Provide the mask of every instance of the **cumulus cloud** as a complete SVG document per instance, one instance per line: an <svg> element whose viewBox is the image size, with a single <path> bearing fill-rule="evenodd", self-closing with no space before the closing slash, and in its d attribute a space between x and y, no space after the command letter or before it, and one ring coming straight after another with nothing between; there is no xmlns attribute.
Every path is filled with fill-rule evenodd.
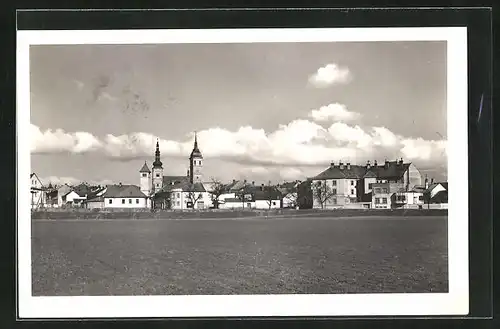
<svg viewBox="0 0 500 329"><path fill-rule="evenodd" d="M102 143L98 139L88 132L80 132L68 133L61 129L54 130L50 129L43 131L37 126L31 124L30 134L31 144L31 153L56 153L67 152L79 154L94 151L99 149L102 147Z"/></svg>
<svg viewBox="0 0 500 329"><path fill-rule="evenodd" d="M316 87L321 88L336 84L348 83L352 78L350 71L347 67L342 67L334 63L332 63L320 68L313 74L309 78L309 82Z"/></svg>
<svg viewBox="0 0 500 329"><path fill-rule="evenodd" d="M270 132L248 126L244 126L232 131L219 127L211 128L198 132L199 145L205 158L220 159L244 165L243 172L254 177L276 175L285 179L298 175L302 168L327 165L332 161L351 161L351 163L363 163L367 160L378 160L403 158L417 163L422 166L435 166L446 162L446 140L427 140L420 138L414 138L397 134L385 127L364 127L343 122L334 122L327 128L315 122L303 119L297 119ZM151 159L154 153L156 137L148 133L140 132L115 136L110 134L100 138L84 132L69 133L59 129L42 131L32 124L32 153L55 153L64 151L73 153L100 152L111 158L124 161L135 159ZM193 147L193 134L188 134L182 140L160 139L160 147L163 157L188 157Z"/></svg>
<svg viewBox="0 0 500 329"><path fill-rule="evenodd" d="M360 118L361 114L354 112L348 111L345 105L337 103L334 103L324 106L323 106L316 110L312 110L309 116L314 120L319 122L331 120L336 121L352 121Z"/></svg>

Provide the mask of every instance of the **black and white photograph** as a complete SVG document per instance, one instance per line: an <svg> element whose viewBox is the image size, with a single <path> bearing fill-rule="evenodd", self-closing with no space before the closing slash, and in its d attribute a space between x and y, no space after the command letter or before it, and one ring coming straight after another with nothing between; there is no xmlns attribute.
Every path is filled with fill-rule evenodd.
<svg viewBox="0 0 500 329"><path fill-rule="evenodd" d="M466 46L464 28L430 28L368 29L311 29L95 31L19 32L18 88L19 148L19 242L20 310L28 316L150 316L429 315L466 314L468 306L467 247L467 138L461 131L466 124L467 106Z"/></svg>

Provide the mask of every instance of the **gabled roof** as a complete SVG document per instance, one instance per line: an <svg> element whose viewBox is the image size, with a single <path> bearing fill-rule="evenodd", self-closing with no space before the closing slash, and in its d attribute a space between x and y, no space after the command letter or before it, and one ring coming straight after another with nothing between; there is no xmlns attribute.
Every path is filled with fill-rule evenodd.
<svg viewBox="0 0 500 329"><path fill-rule="evenodd" d="M317 180L332 179L358 179L370 177L391 180L400 179L412 163L402 163L398 161L388 161L386 166L385 164L375 166L371 166L368 170L366 166L354 165L348 166L344 163L342 170L339 165L331 166L313 178Z"/></svg>
<svg viewBox="0 0 500 329"><path fill-rule="evenodd" d="M184 182L188 182L189 180L190 179L186 176L163 176L163 186L177 184Z"/></svg>
<svg viewBox="0 0 500 329"><path fill-rule="evenodd" d="M139 187L135 185L108 185L106 191L102 196L106 198L120 198L120 197L124 198L128 197L133 198L143 198L148 197L143 193L142 193Z"/></svg>
<svg viewBox="0 0 500 329"><path fill-rule="evenodd" d="M148 167L146 161L142 167L139 172L142 173L151 173L150 169Z"/></svg>
<svg viewBox="0 0 500 329"><path fill-rule="evenodd" d="M253 196L254 200L280 200L282 196L282 195L276 188L267 186L262 190L259 189L253 192Z"/></svg>
<svg viewBox="0 0 500 329"><path fill-rule="evenodd" d="M179 182L172 185L166 185L162 188L161 192L169 192L181 189L182 192L193 192L197 193L206 192L206 190L203 184L198 182L191 184L188 180L184 180L186 181Z"/></svg>

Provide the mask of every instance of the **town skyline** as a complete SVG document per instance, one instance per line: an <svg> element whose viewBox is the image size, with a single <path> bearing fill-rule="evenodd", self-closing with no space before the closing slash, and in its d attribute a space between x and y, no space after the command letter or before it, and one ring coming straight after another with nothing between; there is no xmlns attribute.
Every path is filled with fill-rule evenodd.
<svg viewBox="0 0 500 329"><path fill-rule="evenodd" d="M446 42L334 42L299 44L188 44L111 46L101 45L31 46L31 170L39 175L44 182L96 182L138 184L139 171L145 160L150 164L154 158L154 145L159 138L165 175L185 175L195 130L205 159L204 177L207 182L212 176L221 180L246 179L258 182L301 180L318 174L333 161L364 165L367 160L394 160L403 158L405 162L412 162L426 175L437 180L446 180Z"/></svg>

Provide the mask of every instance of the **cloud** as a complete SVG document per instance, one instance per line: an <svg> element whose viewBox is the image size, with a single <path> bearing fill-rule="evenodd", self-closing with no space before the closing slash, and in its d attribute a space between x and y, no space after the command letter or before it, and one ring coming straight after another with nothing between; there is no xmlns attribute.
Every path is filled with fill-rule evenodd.
<svg viewBox="0 0 500 329"><path fill-rule="evenodd" d="M361 114L360 113L348 111L345 105L337 103L334 103L324 106L323 106L316 110L312 110L309 116L314 120L321 122L330 120L337 121L352 121L360 118Z"/></svg>
<svg viewBox="0 0 500 329"><path fill-rule="evenodd" d="M50 184L55 185L55 184L60 185L66 184L71 185L77 185L83 182L85 182L91 185L102 185L100 186L112 184L114 183L110 180L109 179L97 180L93 180L87 181L73 177L72 177L47 176L49 177L44 177L40 179L42 183L46 186Z"/></svg>
<svg viewBox="0 0 500 329"><path fill-rule="evenodd" d="M324 88L336 84L342 84L350 82L352 78L352 75L347 67L342 67L334 63L332 63L320 68L313 74L309 78L309 83L313 85L318 88Z"/></svg>
<svg viewBox="0 0 500 329"><path fill-rule="evenodd" d="M61 129L41 131L39 127L31 124L30 134L31 140L31 153L57 153L68 152L78 154L94 151L100 149L102 146L101 142L91 134L86 132L80 132L68 133Z"/></svg>
<svg viewBox="0 0 500 329"><path fill-rule="evenodd" d="M74 79L73 81L76 85L78 90L80 90L80 91L84 89L85 85L84 83L78 80Z"/></svg>

